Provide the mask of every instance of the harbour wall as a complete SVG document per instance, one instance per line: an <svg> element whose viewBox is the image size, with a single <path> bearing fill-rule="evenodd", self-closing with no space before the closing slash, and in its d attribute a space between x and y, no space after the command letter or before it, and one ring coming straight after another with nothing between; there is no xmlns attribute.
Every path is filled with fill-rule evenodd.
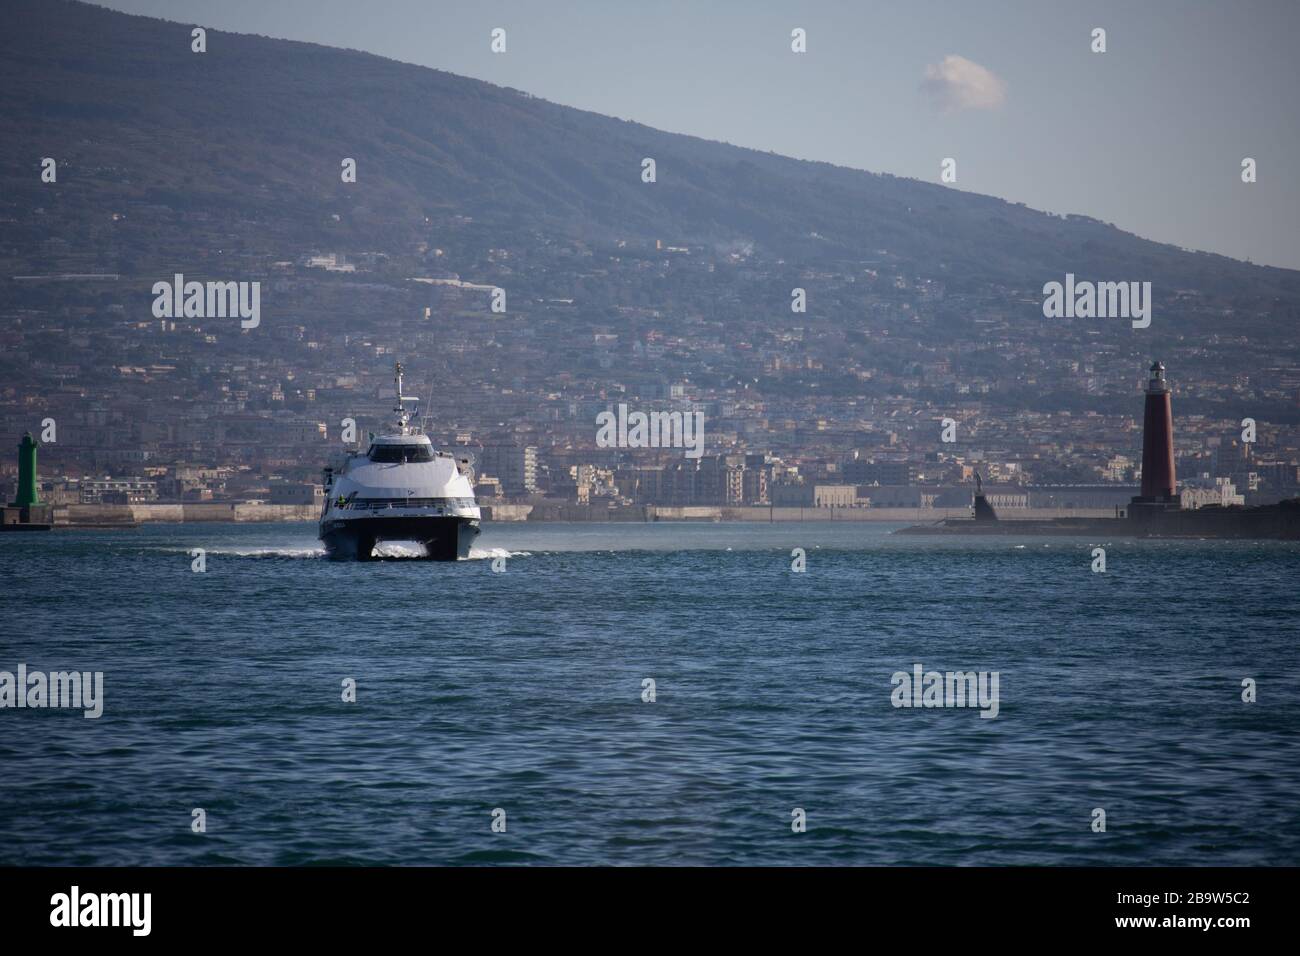
<svg viewBox="0 0 1300 956"><path fill-rule="evenodd" d="M751 506L746 507L698 506L673 507L649 506L612 509L595 505L537 504L483 506L484 520L503 521L659 521L770 522L831 521L921 522L970 517L969 508L941 509L905 508L817 508ZM1006 520L1072 517L1081 518L1114 518L1114 509L1055 509L1002 509L998 514Z"/></svg>
<svg viewBox="0 0 1300 956"><path fill-rule="evenodd" d="M969 518L969 509L764 507L670 506L641 506L611 509L601 506L541 503L482 505L483 520L499 522L528 521L591 521L797 522L822 521L855 522L933 522L948 518ZM65 505L53 507L54 527L121 527L150 523L238 523L316 521L319 517L319 506L251 503L202 503L175 504ZM1001 519L1114 518L1114 509L1003 509L998 512Z"/></svg>
<svg viewBox="0 0 1300 956"><path fill-rule="evenodd" d="M277 505L254 503L204 503L107 505L96 504L55 506L53 510L55 527L118 527L144 523L259 522L282 522L316 520L319 516L319 507L314 505Z"/></svg>

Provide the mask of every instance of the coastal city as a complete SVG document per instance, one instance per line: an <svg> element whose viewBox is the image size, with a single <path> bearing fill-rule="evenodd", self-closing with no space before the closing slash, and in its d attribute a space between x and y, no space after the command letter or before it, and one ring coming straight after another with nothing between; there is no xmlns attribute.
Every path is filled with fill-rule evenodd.
<svg viewBox="0 0 1300 956"><path fill-rule="evenodd" d="M322 468L381 424L393 402L393 362L405 363L420 425L461 462L488 517L639 520L648 507L679 517L718 517L718 508L800 509L801 517L869 517L968 510L976 472L995 507L1103 514L1127 503L1141 480L1141 423L1135 415L1153 340L1115 320L1045 320L1039 282L1014 287L955 274L950 281L918 276L885 248L859 260L796 266L745 245L728 248L616 237L597 241L528 234L509 247L468 217L456 215L415 230L405 250L307 249L282 258L217 232L208 241L232 247L186 269L187 278L237 277L260 286L261 322L249 329L235 317L157 317L151 287L172 278L169 264L120 259L121 274L55 238L29 245L18 227L0 257L10 274L0 316L7 329L0 423L14 445L26 431L39 441L40 497L67 521L86 505L204 504L209 515L257 513L257 506L294 506L305 519L323 502ZM1296 494L1300 479L1300 359L1244 332L1270 316L1235 314L1207 292L1187 288L1156 297L1160 348L1174 387L1177 469L1183 507L1271 503ZM620 408L701 416L704 445L698 453L597 443L597 416ZM146 204L106 214L108 224L134 217L194 230L203 220L169 207ZM0 474L12 496L17 456L7 453Z"/></svg>

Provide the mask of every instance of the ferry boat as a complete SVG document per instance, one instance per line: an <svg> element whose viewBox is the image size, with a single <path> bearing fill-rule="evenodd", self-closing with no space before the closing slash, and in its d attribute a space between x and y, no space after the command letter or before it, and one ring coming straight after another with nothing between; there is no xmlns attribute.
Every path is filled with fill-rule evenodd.
<svg viewBox="0 0 1300 956"><path fill-rule="evenodd" d="M418 425L413 425L406 403L419 400L402 394L403 368L399 362L395 367L396 395L395 424L387 433L372 435L366 452L347 456L339 468L327 467L324 474L326 498L318 533L331 560L371 560L377 543L385 541L408 541L422 544L429 559L453 561L468 556L472 543L480 532L480 515L470 479L452 453L436 450Z"/></svg>

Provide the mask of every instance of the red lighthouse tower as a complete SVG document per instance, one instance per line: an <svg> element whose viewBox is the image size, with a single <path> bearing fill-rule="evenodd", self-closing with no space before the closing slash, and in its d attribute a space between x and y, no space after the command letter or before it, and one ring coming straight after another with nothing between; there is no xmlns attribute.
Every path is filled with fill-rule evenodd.
<svg viewBox="0 0 1300 956"><path fill-rule="evenodd" d="M1157 361L1150 367L1150 378L1146 389L1143 434L1142 478L1141 495L1131 502L1137 508L1154 506L1163 510L1179 505L1176 488L1173 442L1171 395L1165 376L1165 366Z"/></svg>

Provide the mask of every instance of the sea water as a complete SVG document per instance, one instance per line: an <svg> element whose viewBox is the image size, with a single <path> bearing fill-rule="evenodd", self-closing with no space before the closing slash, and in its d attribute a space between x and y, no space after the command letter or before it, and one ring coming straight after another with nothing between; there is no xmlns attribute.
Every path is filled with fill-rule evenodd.
<svg viewBox="0 0 1300 956"><path fill-rule="evenodd" d="M312 525L158 525L132 530L0 535L0 671L103 673L101 715L53 707L0 708L0 864L1287 864L1300 864L1300 543L1048 538L906 538L879 524L487 524L469 561L412 561L416 548L387 546L390 559L362 564L325 561ZM997 674L998 708L991 720L976 706L895 707L895 677L921 671ZM1106 548L1106 572L1093 572L1095 548Z"/></svg>

